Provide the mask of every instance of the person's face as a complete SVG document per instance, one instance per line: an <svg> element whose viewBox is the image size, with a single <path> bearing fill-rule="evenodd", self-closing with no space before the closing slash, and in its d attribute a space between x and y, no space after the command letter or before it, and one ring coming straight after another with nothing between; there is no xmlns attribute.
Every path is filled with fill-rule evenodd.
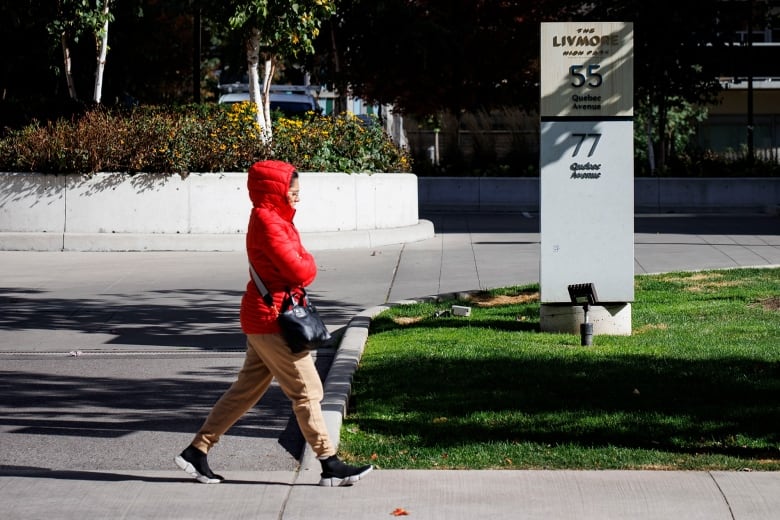
<svg viewBox="0 0 780 520"><path fill-rule="evenodd" d="M300 199L300 194L299 181L296 177L291 181L287 195L287 200L291 207L295 208L296 204Z"/></svg>

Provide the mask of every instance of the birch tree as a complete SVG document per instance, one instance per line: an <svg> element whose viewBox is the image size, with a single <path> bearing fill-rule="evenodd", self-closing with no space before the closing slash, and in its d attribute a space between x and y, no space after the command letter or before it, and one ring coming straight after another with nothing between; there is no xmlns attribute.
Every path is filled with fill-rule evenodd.
<svg viewBox="0 0 780 520"><path fill-rule="evenodd" d="M71 42L78 42L83 30L79 22L79 18L77 15L78 8L77 3L70 0L57 0L57 18L49 23L47 27L49 34L53 36L58 45L61 49L63 58L63 71L68 89L69 97L73 100L78 100L78 96L72 72L72 63Z"/></svg>
<svg viewBox="0 0 780 520"><path fill-rule="evenodd" d="M272 140L269 91L277 64L282 58L293 58L302 53L314 53L314 41L318 35L322 21L336 12L335 0L234 0L230 22L232 28L243 31L245 35L250 94L250 100L257 106L257 122L261 129L266 143Z"/></svg>
<svg viewBox="0 0 780 520"><path fill-rule="evenodd" d="M95 84L93 94L93 101L98 104L101 102L102 94L103 75L105 67L108 45L108 35L109 23L111 19L110 6L110 0L104 0L100 13L94 23L97 24L103 23L95 34L98 48L97 53L97 62L95 76Z"/></svg>
<svg viewBox="0 0 780 520"><path fill-rule="evenodd" d="M102 95L102 81L108 47L108 27L113 18L110 8L110 0L57 0L57 18L48 24L49 33L55 38L62 50L63 60L63 71L66 81L70 98L74 100L79 100L72 72L72 56L71 47L72 43L77 43L85 33L95 37L97 61L95 73L95 82L92 99L96 103L100 103Z"/></svg>

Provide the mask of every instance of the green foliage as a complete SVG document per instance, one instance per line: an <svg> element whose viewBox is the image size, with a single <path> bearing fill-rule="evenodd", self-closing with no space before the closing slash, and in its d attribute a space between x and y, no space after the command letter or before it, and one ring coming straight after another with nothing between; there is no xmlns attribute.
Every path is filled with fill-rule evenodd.
<svg viewBox="0 0 780 520"><path fill-rule="evenodd" d="M259 30L262 47L267 51L282 57L294 57L301 51L310 54L314 53L314 41L319 34L321 22L335 13L336 6L333 0L297 0L293 1L265 0L250 0L236 3L229 18L229 23L233 28L247 30L254 28Z"/></svg>
<svg viewBox="0 0 780 520"><path fill-rule="evenodd" d="M60 39L62 34L72 37L73 41L77 42L81 34L86 32L96 37L101 36L105 21L114 22L114 13L104 11L104 1L97 4L90 0L58 0L57 5L57 18L49 22L47 29L55 46L60 45Z"/></svg>
<svg viewBox="0 0 780 520"><path fill-rule="evenodd" d="M276 158L294 163L303 171L370 172L410 172L410 161L406 153L395 146L384 131L378 121L372 119L367 123L350 114L344 114L334 117L310 114L310 118L298 119L281 118L276 121L273 147Z"/></svg>
<svg viewBox="0 0 780 520"><path fill-rule="evenodd" d="M536 286L511 288L478 295L466 304L472 307L470 318L439 313L460 300L392 307L372 321L371 333L353 384L354 408L342 427L340 450L350 459L371 460L382 468L641 469L712 470L780 470L780 439L775 425L780 409L780 300L777 296L780 269L743 269L637 277L632 336L596 336L593 347L581 348L579 335L540 333Z"/></svg>
<svg viewBox="0 0 780 520"><path fill-rule="evenodd" d="M45 125L33 124L11 133L0 141L0 171L53 173L138 172L184 174L195 171L246 171L255 160L272 157L289 161L304 171L375 172L394 171L409 172L410 164L407 155L395 146L379 124L365 125L352 115L335 118L311 115L310 119L298 120L279 118L275 123L279 133L271 146L264 145L254 115L254 108L248 102L229 105L193 105L172 109L153 107L140 107L128 112L94 109L73 120L60 119Z"/></svg>
<svg viewBox="0 0 780 520"><path fill-rule="evenodd" d="M640 99L636 110L634 123L635 131L635 156L638 161L648 161L647 139L648 135L648 122L651 129L650 134L653 143L665 142L669 148L672 156L684 153L690 146L697 132L698 125L707 118L708 110L706 106L694 104L679 97L673 97L667 100L669 108L666 114L666 126L664 130L664 140L662 140L660 130L655 124L658 119L658 107Z"/></svg>
<svg viewBox="0 0 780 520"><path fill-rule="evenodd" d="M667 100L666 125L663 137L656 124L659 113L658 106L650 106L648 99L640 100L635 112L634 133L634 152L637 176L654 175L688 177L744 177L749 176L772 177L780 175L780 162L776 153L764 152L764 156L756 156L752 162L748 159L746 147L740 150L723 153L718 153L700 148L695 142L698 126L708 117L708 110L706 106L689 102L679 97L673 97ZM648 151L648 127L652 143L667 147L666 163L658 166L655 172L650 171Z"/></svg>

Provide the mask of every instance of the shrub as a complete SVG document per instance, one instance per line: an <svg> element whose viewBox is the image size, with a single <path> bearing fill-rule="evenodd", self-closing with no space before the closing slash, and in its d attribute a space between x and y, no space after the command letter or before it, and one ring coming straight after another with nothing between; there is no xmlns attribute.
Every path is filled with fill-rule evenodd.
<svg viewBox="0 0 780 520"><path fill-rule="evenodd" d="M275 124L273 145L275 157L295 164L300 169L306 171L373 172L407 172L410 168L410 161L406 153L396 147L375 118L363 120L351 114L345 114L334 117L324 116L317 116L312 113L307 118L299 119L279 118Z"/></svg>
<svg viewBox="0 0 780 520"><path fill-rule="evenodd" d="M704 177L714 178L724 177L780 177L780 158L775 150L757 150L752 160L749 157L747 150L719 152L697 148L692 148L682 153L669 158L664 169L651 172L645 161L635 160L635 176L685 177L689 178Z"/></svg>
<svg viewBox="0 0 780 520"><path fill-rule="evenodd" d="M199 110L188 112L185 117L185 128L178 140L178 147L187 150L190 155L189 164L189 171L246 171L253 162L268 157L271 151L262 143L261 130L255 119L252 105L248 103L239 104L202 106Z"/></svg>
<svg viewBox="0 0 780 520"><path fill-rule="evenodd" d="M291 162L304 171L375 172L410 171L410 161L405 151L398 149L376 121L365 122L351 115L335 117L310 115L301 119L276 118L274 122L274 139L271 147L263 143L252 105L247 102L228 105L194 105L176 108L139 107L127 112L97 108L71 120L61 119L43 125L36 123L11 133L0 141L0 170L49 173L139 172L184 174L195 171L246 171L254 161L272 157Z"/></svg>

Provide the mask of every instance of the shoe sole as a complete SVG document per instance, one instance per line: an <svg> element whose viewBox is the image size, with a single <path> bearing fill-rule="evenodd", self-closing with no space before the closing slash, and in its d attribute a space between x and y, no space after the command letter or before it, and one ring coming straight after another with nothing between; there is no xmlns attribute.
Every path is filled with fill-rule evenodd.
<svg viewBox="0 0 780 520"><path fill-rule="evenodd" d="M319 486L326 487L340 487L351 486L373 470L373 466L369 466L366 470L358 474L343 478L332 477L322 478L319 483Z"/></svg>
<svg viewBox="0 0 780 520"><path fill-rule="evenodd" d="M221 479L216 479L210 478L198 472L196 468L190 463L180 455L177 455L174 460L178 467L184 471L189 475L194 478L199 482L206 484L216 484L221 482Z"/></svg>

